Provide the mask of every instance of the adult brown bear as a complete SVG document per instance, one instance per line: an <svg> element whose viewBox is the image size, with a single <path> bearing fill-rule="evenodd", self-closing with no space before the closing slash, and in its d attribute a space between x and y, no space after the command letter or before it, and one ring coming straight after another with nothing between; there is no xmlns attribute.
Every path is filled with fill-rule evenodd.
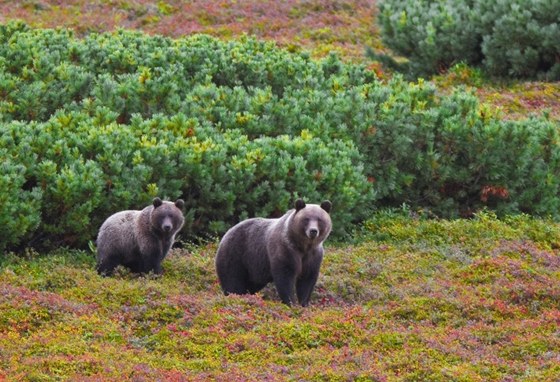
<svg viewBox="0 0 560 382"><path fill-rule="evenodd" d="M254 294L273 281L283 303L291 305L295 291L299 303L303 306L307 306L318 277L324 251L322 244L331 231L332 225L329 213L331 209L331 201L324 201L321 205L307 204L300 199L295 202L296 207L277 219L253 218L241 222L226 232L219 245L216 258L216 268L221 287L225 294Z"/></svg>
<svg viewBox="0 0 560 382"><path fill-rule="evenodd" d="M122 265L137 273L147 273L152 271L156 274L162 274L161 264L174 242L176 233L181 229L184 223L184 218L182 210L184 203L180 198L175 202L163 201L159 198L154 198L152 204L141 210L129 210L116 213L107 218L100 228L97 239L97 269L99 274L106 275L111 275L117 265Z"/></svg>

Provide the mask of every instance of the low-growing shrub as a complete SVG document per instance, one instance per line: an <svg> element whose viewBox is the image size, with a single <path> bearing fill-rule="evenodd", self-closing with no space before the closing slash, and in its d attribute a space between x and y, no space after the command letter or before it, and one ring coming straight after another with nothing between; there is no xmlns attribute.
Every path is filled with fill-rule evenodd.
<svg viewBox="0 0 560 382"><path fill-rule="evenodd" d="M398 54L406 57L410 60L406 66L413 75L426 76L446 70L454 64L461 62L481 66L490 74L501 77L560 79L560 63L558 62L560 33L558 18L560 11L560 3L546 0L531 1L527 0L504 1L498 0L484 1L480 0L458 1L449 0L429 1L397 0L382 0L379 5L379 18L384 43Z"/></svg>
<svg viewBox="0 0 560 382"><path fill-rule="evenodd" d="M94 237L101 222L115 211L128 208L142 208L156 195L172 198L181 197L185 200L188 223L184 232L191 236L221 233L241 218L278 215L289 209L294 198L299 195L313 202L329 197L338 208L332 214L337 218L339 235L349 228L351 223L365 217L373 195L371 186L363 173L360 154L351 141L323 141L304 131L300 136L261 137L251 140L239 130L229 130L222 135L208 124L204 126L180 114L170 118L158 115L150 119L134 116L130 125L121 125L104 117L75 112L58 112L48 122L23 125L19 121L4 125L2 158L25 156L32 159L16 166L4 164L7 187L3 207L6 211L1 217L21 216L2 228L5 237L12 238L4 245L17 245L25 233L28 240L23 243L50 245L64 244L82 246Z"/></svg>
<svg viewBox="0 0 560 382"><path fill-rule="evenodd" d="M15 163L7 154L7 149L0 149L0 157L2 161L0 164L0 239L0 253L8 246L17 245L29 232L33 232L39 224L40 220L40 212L39 207L41 203L42 192L37 189L29 190L26 184L25 173L26 169L24 165L19 163Z"/></svg>
<svg viewBox="0 0 560 382"><path fill-rule="evenodd" d="M173 250L163 263L165 277L139 276L122 269L114 278L98 278L94 269L95 260L89 251L61 249L43 254L29 249L21 255L0 256L0 355L1 375L7 380L161 380L165 381L246 380L414 380L445 381L514 380L521 375L532 375L531 380L555 380L560 370L556 357L560 290L558 281L560 224L523 215L500 220L490 213L479 214L472 220L410 218L409 212L383 211L370 215L358 243L334 246L330 243L309 308L289 308L280 302L273 286L256 295L223 296L215 276L215 243Z"/></svg>
<svg viewBox="0 0 560 382"><path fill-rule="evenodd" d="M226 42L201 35L176 40L124 31L75 38L70 31L31 29L22 24L11 23L0 27L0 157L3 163L1 221L6 221L1 248L14 249L29 245L51 247L61 245L83 246L94 237L101 221L118 210L145 207L154 195L186 200L187 223L182 234L189 237L219 234L241 219L254 216L279 216L298 195L315 202L328 198L332 199L335 234L342 234L376 207L408 205L414 208L427 208L440 216L469 216L487 206L501 213L525 212L558 217L558 124L545 119L502 122L471 94L461 89L450 95L439 95L432 84L421 81L411 84L398 75L383 83L362 66L343 64L335 55L315 62L303 54L293 54L250 38Z"/></svg>
<svg viewBox="0 0 560 382"><path fill-rule="evenodd" d="M428 75L448 68L460 60L470 64L478 63L482 59L476 26L472 21L472 16L474 0L458 2L452 0L432 1L383 0L379 4L379 22L381 29L383 42L395 52L406 57L410 60L406 68L416 75Z"/></svg>

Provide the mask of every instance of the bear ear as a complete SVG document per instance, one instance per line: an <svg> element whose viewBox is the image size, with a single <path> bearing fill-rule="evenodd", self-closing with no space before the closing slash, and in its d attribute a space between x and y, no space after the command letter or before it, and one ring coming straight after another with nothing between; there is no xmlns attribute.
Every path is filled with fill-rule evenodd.
<svg viewBox="0 0 560 382"><path fill-rule="evenodd" d="M180 209L183 209L184 205L184 201L181 199L177 199L175 202L175 206Z"/></svg>
<svg viewBox="0 0 560 382"><path fill-rule="evenodd" d="M156 208L162 205L163 204L162 200L158 197L157 197L153 199L153 204L154 208Z"/></svg>
<svg viewBox="0 0 560 382"><path fill-rule="evenodd" d="M328 200L324 201L320 205L323 210L324 210L328 213L330 213L332 207L332 203Z"/></svg>
<svg viewBox="0 0 560 382"><path fill-rule="evenodd" d="M305 203L302 199L297 199L295 203L295 207L296 211L298 211L304 208L305 208L306 204Z"/></svg>

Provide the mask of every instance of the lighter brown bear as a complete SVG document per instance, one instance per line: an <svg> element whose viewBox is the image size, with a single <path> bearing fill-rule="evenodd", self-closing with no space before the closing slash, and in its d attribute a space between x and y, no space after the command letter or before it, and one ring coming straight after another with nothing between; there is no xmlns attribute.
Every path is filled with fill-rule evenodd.
<svg viewBox="0 0 560 382"><path fill-rule="evenodd" d="M152 204L141 210L129 210L116 213L107 218L100 228L97 240L97 270L100 275L111 275L118 265L122 265L137 273L147 273L152 271L156 274L162 274L161 264L174 242L176 233L181 229L184 223L183 209L184 203L180 198L175 202L163 201L159 198L154 198Z"/></svg>

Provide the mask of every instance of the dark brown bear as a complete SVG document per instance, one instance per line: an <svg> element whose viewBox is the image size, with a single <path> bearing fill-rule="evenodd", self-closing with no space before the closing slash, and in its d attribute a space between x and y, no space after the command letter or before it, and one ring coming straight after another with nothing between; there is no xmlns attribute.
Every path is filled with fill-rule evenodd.
<svg viewBox="0 0 560 382"><path fill-rule="evenodd" d="M176 233L182 228L184 221L182 209L184 205L183 200L179 199L175 202L163 201L159 198L153 198L153 204L141 210L129 210L116 213L109 217L100 228L97 240L97 269L99 274L110 276L118 265L122 265L137 273L147 273L152 271L156 274L162 274L161 264L174 242Z"/></svg>
<svg viewBox="0 0 560 382"><path fill-rule="evenodd" d="M321 205L311 204L306 205L304 201L300 199L295 202L295 209L290 210L284 215L277 219L254 218L243 221L231 228L224 236L219 245L216 258L216 268L221 287L225 294L254 294L273 281L283 303L291 305L295 293L301 306L307 306L318 277L323 255L323 243L331 231L331 220L329 214L332 204L326 200Z"/></svg>

